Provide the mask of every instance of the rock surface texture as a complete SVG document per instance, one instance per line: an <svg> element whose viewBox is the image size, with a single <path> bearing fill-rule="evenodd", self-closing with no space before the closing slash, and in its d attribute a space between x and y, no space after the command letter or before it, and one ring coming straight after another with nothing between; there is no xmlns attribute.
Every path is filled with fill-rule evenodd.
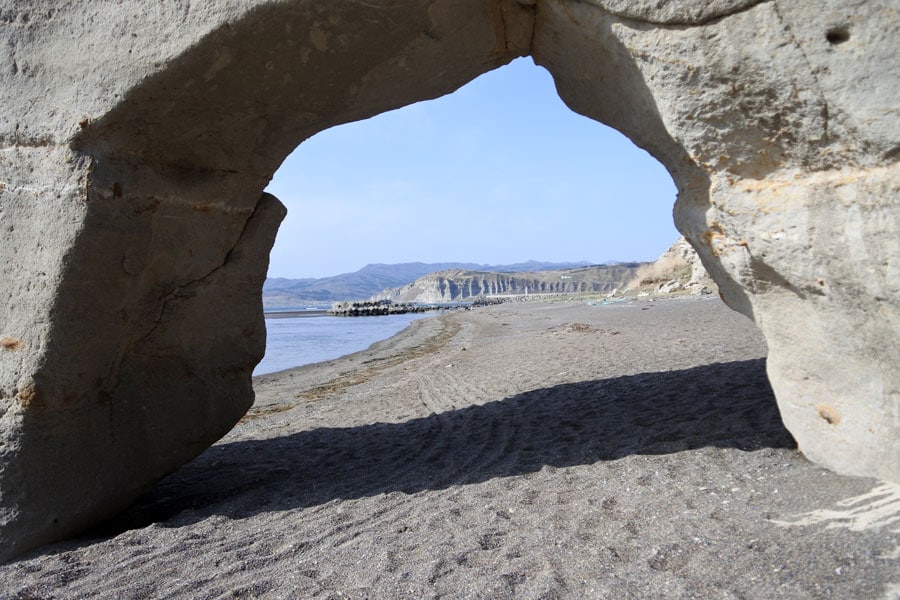
<svg viewBox="0 0 900 600"><path fill-rule="evenodd" d="M730 306L754 318L769 342L768 370L784 419L806 456L840 472L900 480L900 241L897 235L900 69L896 48L900 19L894 0L719 0L392 0L319 2L272 0L89 1L52 6L43 0L0 0L0 225L4 303L0 308L0 560L75 532L117 510L228 430L252 403L251 369L264 350L264 332L259 295L271 241L285 210L261 190L286 155L302 141L325 128L451 92L480 74L526 54L553 73L561 97L573 110L621 130L667 166L679 190L674 220L699 253Z"/></svg>

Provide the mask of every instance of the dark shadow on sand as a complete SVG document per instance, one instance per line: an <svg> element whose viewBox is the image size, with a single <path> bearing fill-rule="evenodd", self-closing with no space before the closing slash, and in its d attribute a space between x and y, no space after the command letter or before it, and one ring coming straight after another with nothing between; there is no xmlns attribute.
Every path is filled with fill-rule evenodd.
<svg viewBox="0 0 900 600"><path fill-rule="evenodd" d="M732 448L744 451L796 447L792 438L782 424L765 372L764 359L707 365L680 371L651 373L563 385L527 392L506 399L394 424L377 423L359 427L319 429L262 441L246 441L217 445L163 481L125 513L84 536L92 539L155 523L180 527L218 513L236 519L260 513L320 505L336 499L351 499L392 492L412 493L531 473L546 466L563 467L609 461L636 454L659 455L706 447Z"/></svg>

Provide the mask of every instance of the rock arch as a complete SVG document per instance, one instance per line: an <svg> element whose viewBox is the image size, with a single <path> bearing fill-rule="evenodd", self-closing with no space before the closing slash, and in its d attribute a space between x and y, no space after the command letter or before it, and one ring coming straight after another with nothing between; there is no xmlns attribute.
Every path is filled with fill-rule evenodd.
<svg viewBox="0 0 900 600"><path fill-rule="evenodd" d="M553 74L561 97L572 109L620 130L666 165L679 189L675 223L695 246L732 307L755 318L770 344L769 373L785 420L808 457L841 472L900 480L899 244L897 236L898 72L894 43L900 24L888 1L822 2L813 11L797 1L491 0L371 1L185 0L148 6L138 0L81 3L54 10L35 0L0 9L4 49L0 54L0 195L0 229L5 233L0 274L7 299L0 316L0 560L71 533L124 506L160 477L194 456L228 430L252 403L250 372L264 351L260 293L269 248L285 210L262 189L285 156L301 141L326 128L450 92L482 73L528 54Z"/></svg>

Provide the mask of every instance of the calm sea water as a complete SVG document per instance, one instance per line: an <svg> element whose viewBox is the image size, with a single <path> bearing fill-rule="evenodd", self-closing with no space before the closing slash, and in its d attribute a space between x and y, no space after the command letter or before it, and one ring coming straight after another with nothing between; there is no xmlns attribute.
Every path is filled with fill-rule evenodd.
<svg viewBox="0 0 900 600"><path fill-rule="evenodd" d="M289 318L266 318L267 337L266 354L254 371L254 376L332 359L348 354L363 350L375 342L389 338L405 328L413 321L436 313L404 314L367 317L302 316Z"/></svg>

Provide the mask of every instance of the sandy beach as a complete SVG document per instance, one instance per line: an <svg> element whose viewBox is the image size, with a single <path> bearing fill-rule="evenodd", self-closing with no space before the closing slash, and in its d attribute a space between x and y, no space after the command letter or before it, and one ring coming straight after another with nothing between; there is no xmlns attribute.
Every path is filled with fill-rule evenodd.
<svg viewBox="0 0 900 600"><path fill-rule="evenodd" d="M207 452L167 478L126 513L79 538L43 548L0 568L0 599L103 598L900 598L900 487L873 480L836 475L805 460L782 425L765 374L765 342L750 320L726 308L716 297L644 300L600 306L577 303L512 303L418 320L401 334L348 357L255 378L256 404L236 428Z"/></svg>

